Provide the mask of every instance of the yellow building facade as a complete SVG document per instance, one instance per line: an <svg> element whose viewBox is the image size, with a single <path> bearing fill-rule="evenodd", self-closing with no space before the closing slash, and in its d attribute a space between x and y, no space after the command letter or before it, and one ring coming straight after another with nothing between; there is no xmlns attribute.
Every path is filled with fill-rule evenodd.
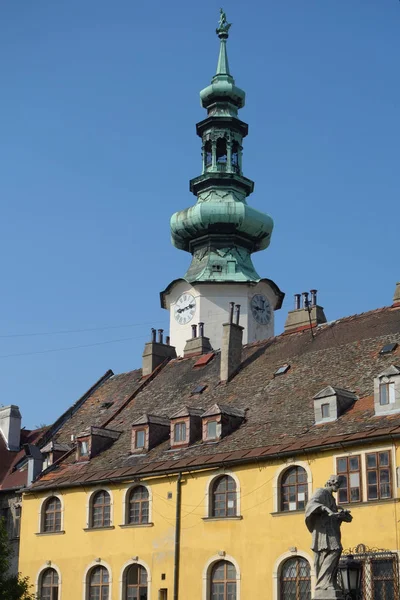
<svg viewBox="0 0 400 600"><path fill-rule="evenodd" d="M282 598L282 566L295 556L304 559L310 567L311 587L314 577L312 552L310 548L311 537L305 526L303 510L280 511L282 478L288 469L299 466L307 473L308 498L317 487L323 486L328 474L336 471L337 458L341 456L362 456L376 452L389 452L391 464L392 498L345 505L352 510L353 522L342 527L344 548L350 548L362 543L368 547L398 551L399 529L396 466L399 462L399 451L394 444L354 446L345 453L322 452L309 455L306 460L295 460L262 462L225 469L221 468L183 473L181 484L179 575L178 598L215 599ZM138 482L127 481L123 483L61 489L25 494L20 568L36 585L40 593L41 576L50 568L58 573L58 600L103 597L90 594L88 576L95 567L104 566L108 574L107 597L114 600L129 599L126 574L129 565L141 565L147 572L147 586L138 597L153 600L172 598L174 591L177 488L177 476L145 478L139 482L149 491L149 523L144 525L125 525L128 493ZM236 483L236 512L235 516L216 518L211 515L211 498L213 482L223 475L230 475ZM212 595L212 567L221 561L227 561L235 567L235 595ZM110 527L90 528L91 498L99 490L107 490L111 499ZM61 531L43 534L43 507L47 499L54 495L59 498L61 505ZM366 477L361 468L363 498L367 498Z"/></svg>

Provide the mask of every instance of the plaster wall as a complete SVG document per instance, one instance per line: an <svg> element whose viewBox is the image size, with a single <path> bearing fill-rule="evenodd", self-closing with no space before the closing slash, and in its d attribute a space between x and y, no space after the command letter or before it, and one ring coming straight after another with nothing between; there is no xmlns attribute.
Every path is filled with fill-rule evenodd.
<svg viewBox="0 0 400 600"><path fill-rule="evenodd" d="M304 511L279 512L277 495L281 476L286 468L297 464L304 467L309 475L309 493L322 486L331 473L335 472L337 454L325 452L286 460L235 467L231 470L212 469L183 476L180 580L179 599L209 600L206 584L208 569L216 560L232 559L238 568L238 599L254 598L258 600L278 599L278 582L280 565L287 557L299 555L308 558L313 575L311 537L304 523ZM153 526L121 528L125 495L130 483L108 486L112 494L113 529L86 531L88 497L94 488L83 488L61 491L64 505L63 534L38 536L38 516L44 494L25 495L23 501L20 561L20 570L34 582L47 560L58 567L62 576L60 600L85 599L83 583L89 565L107 564L112 578L110 600L121 600L121 574L124 567L134 558L148 566L151 585L149 600L158 600L158 589L168 588L168 598L172 598L173 586L175 507L176 497L176 476L168 479L164 478L145 480L151 489ZM399 521L397 498L396 464L399 464L399 450L389 445L382 444L369 450L390 449L393 457L394 498L386 501L357 503L346 507L351 509L354 518L352 523L342 525L342 542L345 549L361 543L371 547L398 551ZM233 472L239 491L239 519L207 520L210 483L214 477L226 472ZM367 450L354 447L353 455Z"/></svg>
<svg viewBox="0 0 400 600"><path fill-rule="evenodd" d="M222 325L228 321L230 301L241 305L240 324L244 328L243 335L243 344L272 337L274 333L274 313L272 309L270 322L266 325L262 325L256 322L251 313L250 305L251 299L254 295L260 293L266 295L272 308L276 303L276 296L271 287L266 282L260 282L256 284L198 284L194 286L182 280L176 283L166 298L167 305L170 311L170 329L171 345L175 346L178 357L182 356L186 341L191 338L191 324L205 323L205 336L209 338L214 351L220 349L222 342ZM195 313L191 321L185 325L181 325L176 322L174 315L174 307L178 298L185 292L192 294L196 300L196 308Z"/></svg>

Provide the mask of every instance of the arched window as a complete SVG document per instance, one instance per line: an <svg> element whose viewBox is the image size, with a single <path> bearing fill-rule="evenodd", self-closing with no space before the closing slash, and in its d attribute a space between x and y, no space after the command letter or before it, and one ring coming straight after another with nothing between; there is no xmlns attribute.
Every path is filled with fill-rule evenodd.
<svg viewBox="0 0 400 600"><path fill-rule="evenodd" d="M62 509L60 499L54 496L47 500L44 504L43 508L42 531L47 533L56 532L61 530L61 511Z"/></svg>
<svg viewBox="0 0 400 600"><path fill-rule="evenodd" d="M40 581L40 590L39 592L41 600L58 600L59 594L59 581L57 572L52 568L48 568L41 574Z"/></svg>
<svg viewBox="0 0 400 600"><path fill-rule="evenodd" d="M93 567L89 573L88 582L88 593L87 600L109 600L109 574L107 569L103 566Z"/></svg>
<svg viewBox="0 0 400 600"><path fill-rule="evenodd" d="M216 146L216 155L217 163L222 164L226 164L227 160L227 143L225 138L218 138Z"/></svg>
<svg viewBox="0 0 400 600"><path fill-rule="evenodd" d="M220 561L215 563L211 571L210 586L210 600L236 600L237 596L236 570L233 564L227 561Z"/></svg>
<svg viewBox="0 0 400 600"><path fill-rule="evenodd" d="M295 466L286 470L281 477L280 493L281 499L281 510L284 511L300 510L304 509L308 499L308 490L307 473L303 467Z"/></svg>
<svg viewBox="0 0 400 600"><path fill-rule="evenodd" d="M237 141L234 141L232 145L232 153L231 164L234 171L239 172L239 145Z"/></svg>
<svg viewBox="0 0 400 600"><path fill-rule="evenodd" d="M126 571L124 593L124 600L147 600L148 598L147 571L142 565L130 565Z"/></svg>
<svg viewBox="0 0 400 600"><path fill-rule="evenodd" d="M144 524L149 522L149 492L145 486L137 486L132 488L129 494L129 499L127 509L127 518L126 522L129 524Z"/></svg>
<svg viewBox="0 0 400 600"><path fill-rule="evenodd" d="M99 527L107 527L111 525L111 507L110 496L107 491L102 490L92 495L91 510L91 517L90 526L94 528Z"/></svg>
<svg viewBox="0 0 400 600"><path fill-rule="evenodd" d="M205 159L205 163L206 167L211 166L212 162L212 144L210 140L209 140L205 142L204 147Z"/></svg>
<svg viewBox="0 0 400 600"><path fill-rule="evenodd" d="M211 517L225 517L236 516L237 512L237 499L236 482L230 475L226 475L216 478L212 484L211 505Z"/></svg>
<svg viewBox="0 0 400 600"><path fill-rule="evenodd" d="M304 558L297 557L287 559L282 566L280 580L280 600L311 600L311 580L309 563Z"/></svg>

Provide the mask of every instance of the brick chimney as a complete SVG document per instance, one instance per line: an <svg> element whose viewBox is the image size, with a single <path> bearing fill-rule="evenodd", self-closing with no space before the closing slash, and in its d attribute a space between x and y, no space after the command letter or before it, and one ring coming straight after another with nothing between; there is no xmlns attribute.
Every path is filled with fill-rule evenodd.
<svg viewBox="0 0 400 600"><path fill-rule="evenodd" d="M175 347L169 345L169 337L166 338L166 344L163 340L163 329L158 329L158 341L156 341L156 329L152 328L152 333L151 342L146 343L142 357L142 372L143 376L150 375L154 370L158 366L168 358L176 358L176 354Z"/></svg>
<svg viewBox="0 0 400 600"><path fill-rule="evenodd" d="M198 326L196 325L192 325L192 338L187 341L184 350L184 358L195 356L205 354L213 351L209 338L204 336L204 323L199 322Z"/></svg>
<svg viewBox="0 0 400 600"><path fill-rule="evenodd" d="M393 306L395 307L400 306L400 283L399 281L396 285L395 291L393 299Z"/></svg>
<svg viewBox="0 0 400 600"><path fill-rule="evenodd" d="M235 322L233 322L233 316L235 307L233 301L230 305L229 323L223 324L223 331L221 351L220 376L220 379L223 383L229 381L238 369L241 363L242 357L242 353L243 327L239 325L240 315L240 305L236 305L236 313Z"/></svg>
<svg viewBox="0 0 400 600"><path fill-rule="evenodd" d="M300 331L316 327L316 326L327 322L323 308L317 304L317 290L314 289L309 292L304 292L301 294L295 294L295 305L294 310L289 311L287 319L286 319L284 331L289 332Z"/></svg>
<svg viewBox="0 0 400 600"><path fill-rule="evenodd" d="M21 416L18 406L14 405L5 406L0 408L0 432L5 440L8 450L13 451L18 451L20 448Z"/></svg>

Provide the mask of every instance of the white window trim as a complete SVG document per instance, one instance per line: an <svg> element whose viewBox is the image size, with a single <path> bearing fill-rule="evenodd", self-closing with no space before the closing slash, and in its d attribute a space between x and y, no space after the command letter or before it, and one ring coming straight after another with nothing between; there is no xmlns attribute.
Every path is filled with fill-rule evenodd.
<svg viewBox="0 0 400 600"><path fill-rule="evenodd" d="M114 504L113 495L111 489L105 486L99 486L87 493L86 502L86 524L85 528L87 529L92 528L91 523L91 513L92 499L95 494L100 491L105 491L109 493L110 497L110 526L113 526L114 522Z"/></svg>
<svg viewBox="0 0 400 600"><path fill-rule="evenodd" d="M147 563L140 559L135 560L131 559L125 563L122 567L120 574L119 584L120 590L120 595L119 597L121 600L126 598L124 594L124 587L125 571L132 565L137 565L141 566L145 568L147 572L147 596L150 600L151 596L151 572L149 567Z"/></svg>
<svg viewBox="0 0 400 600"><path fill-rule="evenodd" d="M52 493L43 498L39 506L38 515L38 530L37 528L38 533L44 533L44 510L45 504L50 498L55 497L60 500L61 506L61 520L60 531L64 531L64 501L62 495L58 494ZM56 533L55 531L51 533Z"/></svg>
<svg viewBox="0 0 400 600"><path fill-rule="evenodd" d="M240 482L236 474L231 471L227 471L220 468L219 470L209 477L206 484L205 503L205 514L204 512L206 518L212 518L211 504L212 496L212 490L213 482L218 478L225 475L232 477L235 481L236 485L236 516L241 516L241 495ZM222 520L230 517L221 517L221 521Z"/></svg>
<svg viewBox="0 0 400 600"><path fill-rule="evenodd" d="M280 587L280 579L282 567L284 563L287 559L297 557L305 559L309 564L310 568L311 580L311 598L314 594L315 585L316 581L315 575L314 562L313 558L307 553L301 550L297 550L293 552L289 551L281 555L276 561L274 565L272 577L273 581L272 600L281 600Z"/></svg>
<svg viewBox="0 0 400 600"><path fill-rule="evenodd" d="M396 473L396 453L395 444L378 447L374 447L361 450L356 450L345 453L345 452L333 456L333 473L337 474L337 459L347 457L360 455L361 464L362 497L360 504L367 504L371 502L381 501L379 500L367 500L367 479L366 458L366 454L377 452L389 451L391 454L390 458L391 462L391 484L392 494L391 499L398 499L398 491Z"/></svg>
<svg viewBox="0 0 400 600"><path fill-rule="evenodd" d="M305 470L307 474L308 494L308 499L312 497L313 487L312 472L307 462L301 461L290 461L292 462L287 462L279 467L276 472L273 483L273 509L274 513L282 512L282 514L289 513L293 511L286 511L284 512L280 510L280 490L282 477L285 471L295 466L301 467Z"/></svg>
<svg viewBox="0 0 400 600"><path fill-rule="evenodd" d="M239 566L236 560L231 556L221 552L221 554L217 554L209 558L203 570L203 575L202 577L203 581L202 600L210 600L210 579L212 567L218 562L223 561L229 562L233 564L235 568L236 572L236 600L240 600L241 584L241 575Z"/></svg>
<svg viewBox="0 0 400 600"><path fill-rule="evenodd" d="M41 578L44 571L48 569L53 569L57 572L58 576L58 600L61 600L62 596L62 579L61 572L58 566L49 560L39 568L36 579L36 593L39 597L40 592L40 588Z"/></svg>
<svg viewBox="0 0 400 600"><path fill-rule="evenodd" d="M88 600L88 586L89 582L88 580L88 576L90 572L94 567L98 567L100 566L104 567L108 570L109 578L109 600L112 600L112 571L110 565L104 561L100 559L101 560L95 560L87 566L84 572L83 579L82 584L83 582L83 591L82 598Z"/></svg>
<svg viewBox="0 0 400 600"><path fill-rule="evenodd" d="M146 488L148 492L149 510L148 522L152 524L152 506L153 502L152 491L151 487L147 485L142 482L136 482L128 487L125 492L123 499L123 525L129 524L127 518L127 513L129 501L129 495L132 490L137 487L141 486Z"/></svg>

